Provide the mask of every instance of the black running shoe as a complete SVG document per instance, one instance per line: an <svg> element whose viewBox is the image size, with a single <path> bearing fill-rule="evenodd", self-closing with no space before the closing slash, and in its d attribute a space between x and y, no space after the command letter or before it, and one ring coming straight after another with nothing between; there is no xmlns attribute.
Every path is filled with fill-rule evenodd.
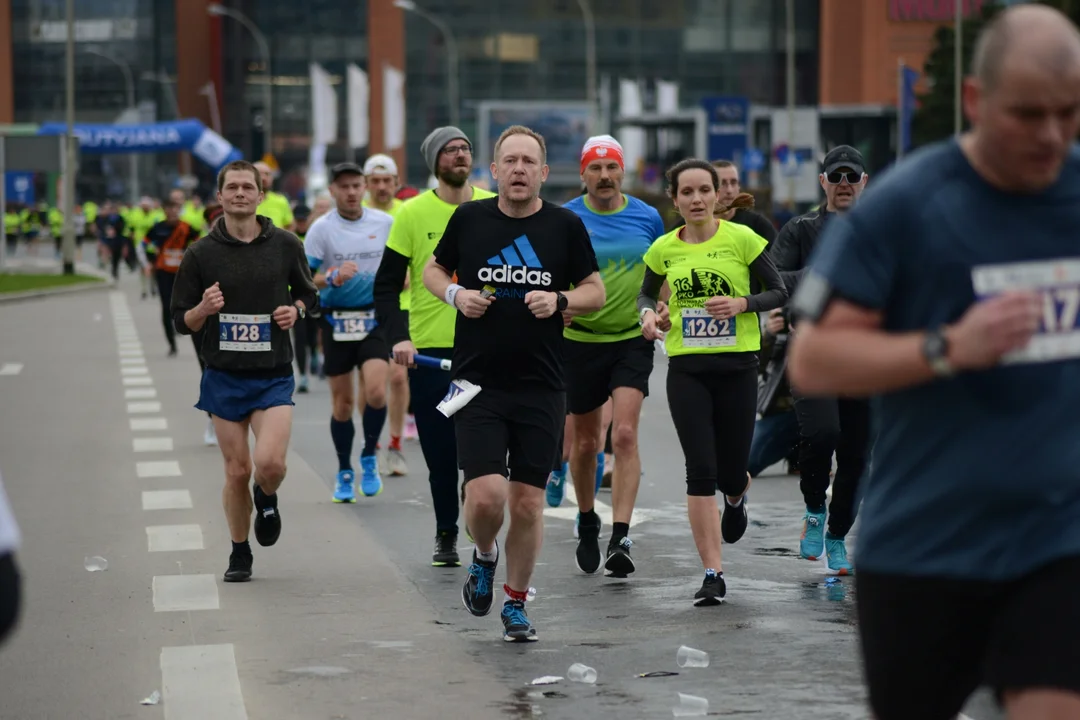
<svg viewBox="0 0 1080 720"><path fill-rule="evenodd" d="M701 588L694 596L695 600L694 605L698 607L713 606L719 605L723 603L726 595L726 584L722 574L716 575L706 574L705 579Z"/></svg>
<svg viewBox="0 0 1080 720"><path fill-rule="evenodd" d="M509 642L537 642L538 637L526 614L524 601L508 601L503 605L501 616L504 627L504 641Z"/></svg>
<svg viewBox="0 0 1080 720"><path fill-rule="evenodd" d="M593 513L594 523L590 524L584 514L580 518L578 526L579 537L576 552L576 565L583 573L590 574L596 573L604 560L599 547L599 536L601 528L601 524L598 517Z"/></svg>
<svg viewBox="0 0 1080 720"><path fill-rule="evenodd" d="M224 582L245 582L250 581L253 561L252 555L233 552L230 556L229 566L224 575Z"/></svg>
<svg viewBox="0 0 1080 720"><path fill-rule="evenodd" d="M614 544L609 544L604 565L605 576L619 578L624 578L635 571L636 567L630 553L632 542L629 538L624 537Z"/></svg>
<svg viewBox="0 0 1080 720"><path fill-rule="evenodd" d="M748 526L747 497L744 495L739 507L733 507L724 499L724 507L721 517L721 530L723 541L728 544L735 544L744 534Z"/></svg>
<svg viewBox="0 0 1080 720"><path fill-rule="evenodd" d="M463 604L470 613L476 616L486 616L490 611L493 599L495 571L497 567L497 561L489 562L479 560L474 548L472 563L468 569L469 575L463 586L462 593Z"/></svg>
<svg viewBox="0 0 1080 720"><path fill-rule="evenodd" d="M276 495L272 498L263 493L259 486L255 485L253 491L255 510L254 532L257 542L263 546L273 546L277 541L281 532L281 522L280 513L277 507L277 500Z"/></svg>
<svg viewBox="0 0 1080 720"><path fill-rule="evenodd" d="M439 531L436 536L433 556L432 561L432 566L437 567L458 567L461 565L459 556L456 545L457 538L457 534L446 531Z"/></svg>

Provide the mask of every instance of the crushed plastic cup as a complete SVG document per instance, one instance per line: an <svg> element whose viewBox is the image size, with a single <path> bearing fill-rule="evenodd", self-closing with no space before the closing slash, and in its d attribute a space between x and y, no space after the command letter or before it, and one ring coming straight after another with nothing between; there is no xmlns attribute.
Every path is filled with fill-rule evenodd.
<svg viewBox="0 0 1080 720"><path fill-rule="evenodd" d="M536 596L537 592L535 587L529 587L527 591L526 598L526 602L530 602L534 600Z"/></svg>
<svg viewBox="0 0 1080 720"><path fill-rule="evenodd" d="M575 663L569 667L567 674L568 679L574 682L588 684L595 684L597 680L597 673L595 669L580 663Z"/></svg>
<svg viewBox="0 0 1080 720"><path fill-rule="evenodd" d="M680 647L677 653L677 663L680 668L704 668L709 666L710 659L708 653L700 650L688 647L684 645Z"/></svg>
<svg viewBox="0 0 1080 720"><path fill-rule="evenodd" d="M679 704L672 711L674 717L703 717L707 715L709 706L708 699L682 693L678 693Z"/></svg>
<svg viewBox="0 0 1080 720"><path fill-rule="evenodd" d="M108 562L105 558L98 556L89 556L84 558L84 566L87 571L94 572L105 571L108 567Z"/></svg>
<svg viewBox="0 0 1080 720"><path fill-rule="evenodd" d="M148 697L143 699L139 704L146 706L158 705L161 700L161 694L158 690L154 690Z"/></svg>

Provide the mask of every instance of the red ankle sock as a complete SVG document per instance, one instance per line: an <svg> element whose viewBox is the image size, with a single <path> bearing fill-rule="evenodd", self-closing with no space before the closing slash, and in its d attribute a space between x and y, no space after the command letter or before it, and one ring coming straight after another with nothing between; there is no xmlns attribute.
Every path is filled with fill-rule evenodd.
<svg viewBox="0 0 1080 720"><path fill-rule="evenodd" d="M389 449L401 451L401 437L397 436L391 436L390 440Z"/></svg>
<svg viewBox="0 0 1080 720"><path fill-rule="evenodd" d="M504 584L504 591L507 597L515 601L525 602L527 599L527 591L518 591L511 589L508 584Z"/></svg>

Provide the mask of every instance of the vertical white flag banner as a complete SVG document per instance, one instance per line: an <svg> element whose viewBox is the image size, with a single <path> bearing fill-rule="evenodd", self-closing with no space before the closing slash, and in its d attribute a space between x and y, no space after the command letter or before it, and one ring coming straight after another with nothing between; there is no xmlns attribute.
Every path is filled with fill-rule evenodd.
<svg viewBox="0 0 1080 720"><path fill-rule="evenodd" d="M310 72L312 108L312 145L323 145L335 143L338 138L338 112L337 95L329 74L319 65L315 63L310 63Z"/></svg>
<svg viewBox="0 0 1080 720"><path fill-rule="evenodd" d="M657 103L656 111L660 114L673 114L678 112L679 108L679 85L675 82L658 80L656 83Z"/></svg>
<svg viewBox="0 0 1080 720"><path fill-rule="evenodd" d="M405 143L405 73L389 65L385 65L383 69L383 132L384 150L389 151L395 150L403 147Z"/></svg>
<svg viewBox="0 0 1080 720"><path fill-rule="evenodd" d="M370 90L368 77L366 72L353 63L347 65L347 96L348 140L350 148L359 148L368 146L370 141L369 132L369 100Z"/></svg>
<svg viewBox="0 0 1080 720"><path fill-rule="evenodd" d="M624 161L628 177L632 179L638 176L638 163L645 157L646 143L646 133L643 128L635 127L622 127L617 134L617 138L623 147ZM620 78L619 83L619 115L625 117L640 116L644 111L644 105L639 81Z"/></svg>

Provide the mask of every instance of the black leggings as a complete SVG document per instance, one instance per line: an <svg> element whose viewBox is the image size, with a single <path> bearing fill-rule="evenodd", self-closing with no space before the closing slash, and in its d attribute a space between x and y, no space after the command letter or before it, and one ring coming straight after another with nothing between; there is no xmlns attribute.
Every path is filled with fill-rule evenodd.
<svg viewBox="0 0 1080 720"><path fill-rule="evenodd" d="M313 357L318 348L318 336L319 322L309 316L308 318L298 318L293 328L293 334L294 352L298 371L300 375L308 375L309 357Z"/></svg>
<svg viewBox="0 0 1080 720"><path fill-rule="evenodd" d="M714 358L710 356L683 356L670 359L667 377L667 395L670 411L685 458L688 496L715 496L717 489L726 496L740 496L748 484L747 467L756 418L757 386L757 365L730 370L729 358Z"/></svg>
<svg viewBox="0 0 1080 720"><path fill-rule="evenodd" d="M13 553L0 554L0 644L6 639L14 628L20 614L21 598L21 580Z"/></svg>
<svg viewBox="0 0 1080 720"><path fill-rule="evenodd" d="M174 273L167 272L163 270L155 270L154 272L162 308L162 321L168 343L171 349L176 350L175 330L171 315L171 298L176 277Z"/></svg>
<svg viewBox="0 0 1080 720"><path fill-rule="evenodd" d="M454 421L440 413L437 406L447 393L450 381L450 373L439 369L416 367L409 370L409 385L420 444L429 473L429 482L436 519L437 530L456 533L458 528L459 510L457 448ZM428 349L419 349L420 354L442 358L451 358L452 349Z"/></svg>

